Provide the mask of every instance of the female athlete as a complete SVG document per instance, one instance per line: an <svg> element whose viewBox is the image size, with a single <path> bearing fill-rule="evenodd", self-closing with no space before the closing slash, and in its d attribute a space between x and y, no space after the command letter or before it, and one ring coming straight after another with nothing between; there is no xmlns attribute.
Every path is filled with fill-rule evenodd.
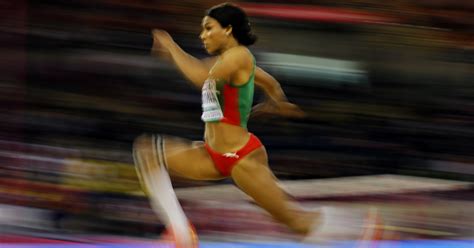
<svg viewBox="0 0 474 248"><path fill-rule="evenodd" d="M202 21L202 30L200 37L206 50L213 57L200 60L183 51L173 40L168 33L162 30L153 30L153 42L152 53L170 59L191 83L202 90L202 120L205 124L204 142L198 142L172 137L157 135L142 135L135 140L134 147L135 163L141 182L149 195L152 207L157 211L164 223L173 234L180 247L196 247L197 238L177 200L171 185L169 175L196 180L215 180L231 177L237 186L277 220L298 233L307 234L318 219L318 213L305 212L280 189L269 167L266 150L258 138L247 130L247 124L252 107L254 91L254 85L262 87L268 99L252 108L255 113L268 113L279 114L290 117L300 117L304 114L297 106L288 102L279 84L273 77L257 66L254 57L247 47L255 42L256 38L252 33L248 18L244 11L238 7L226 3L210 8Z"/></svg>

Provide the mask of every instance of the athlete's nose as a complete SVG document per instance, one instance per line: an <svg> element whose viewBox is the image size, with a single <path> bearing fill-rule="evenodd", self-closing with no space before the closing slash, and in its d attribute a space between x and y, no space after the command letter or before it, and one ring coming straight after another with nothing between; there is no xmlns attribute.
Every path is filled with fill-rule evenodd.
<svg viewBox="0 0 474 248"><path fill-rule="evenodd" d="M202 41L204 41L205 37L204 36L204 31L202 31L199 36Z"/></svg>

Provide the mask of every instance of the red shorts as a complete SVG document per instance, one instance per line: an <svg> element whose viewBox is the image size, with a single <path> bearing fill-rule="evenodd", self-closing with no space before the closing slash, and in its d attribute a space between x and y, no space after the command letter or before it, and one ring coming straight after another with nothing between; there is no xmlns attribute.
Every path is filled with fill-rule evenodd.
<svg viewBox="0 0 474 248"><path fill-rule="evenodd" d="M250 137L246 145L236 152L230 153L226 153L222 154L213 150L206 142L205 147L212 159L216 167L220 172L224 176L230 176L232 169L238 161L246 156L246 155L260 147L263 146L259 139L254 135L250 132Z"/></svg>

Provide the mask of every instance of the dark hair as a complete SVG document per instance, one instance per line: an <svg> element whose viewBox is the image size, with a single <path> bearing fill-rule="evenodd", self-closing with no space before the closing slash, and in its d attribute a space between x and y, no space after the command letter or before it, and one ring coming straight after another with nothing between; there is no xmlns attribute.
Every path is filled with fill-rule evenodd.
<svg viewBox="0 0 474 248"><path fill-rule="evenodd" d="M251 31L251 27L248 18L247 14L240 8L232 4L228 3L222 3L224 4L217 5L211 8L207 11L206 15L215 19L219 22L222 27L228 27L230 24L232 27L232 31L233 35L237 40L241 44L247 46L254 44L258 38Z"/></svg>

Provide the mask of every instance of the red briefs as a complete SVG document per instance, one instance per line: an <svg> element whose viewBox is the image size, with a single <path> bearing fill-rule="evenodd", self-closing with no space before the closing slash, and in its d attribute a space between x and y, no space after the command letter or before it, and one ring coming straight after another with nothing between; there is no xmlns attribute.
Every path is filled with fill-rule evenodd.
<svg viewBox="0 0 474 248"><path fill-rule="evenodd" d="M222 154L213 150L206 142L205 147L212 159L216 167L220 172L224 176L230 176L232 169L239 160L243 158L248 154L258 148L263 146L259 139L254 135L250 132L250 137L246 145L236 152Z"/></svg>

